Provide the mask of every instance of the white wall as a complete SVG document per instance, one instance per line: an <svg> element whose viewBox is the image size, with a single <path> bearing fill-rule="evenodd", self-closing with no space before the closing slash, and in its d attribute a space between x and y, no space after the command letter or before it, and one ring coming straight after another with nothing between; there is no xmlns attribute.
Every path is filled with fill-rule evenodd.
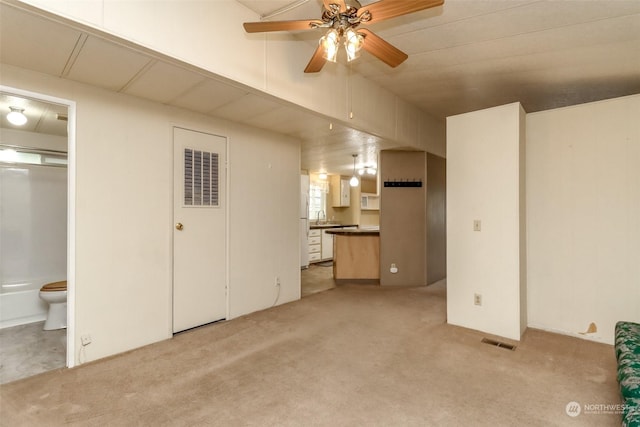
<svg viewBox="0 0 640 427"><path fill-rule="evenodd" d="M534 113L527 115L527 206L528 228L528 326L574 335L585 332L591 322L596 323L599 332L582 337L613 344L614 324L618 320L640 321L640 95Z"/></svg>
<svg viewBox="0 0 640 427"><path fill-rule="evenodd" d="M283 137L267 139L262 131L245 129L230 141L230 164L231 170L229 199L230 207L230 313L234 318L275 304L277 296L279 303L300 299L299 230L300 145ZM279 298L275 285L276 276L282 282Z"/></svg>
<svg viewBox="0 0 640 427"><path fill-rule="evenodd" d="M62 0L24 0L23 2L82 23L233 80L335 119L355 128L445 157L445 133L444 124L376 84L358 75L351 76L345 65L328 63L320 73L307 74L302 73L315 47L286 33L246 34L241 23L261 19L258 15L235 0L197 1L156 1L87 0L82 2ZM350 111L354 113L353 119L348 118Z"/></svg>
<svg viewBox="0 0 640 427"><path fill-rule="evenodd" d="M521 259L521 203L522 161L524 111L518 102L506 105L447 118L447 317L449 323L470 328L513 339L519 340L524 326L521 320L521 298L525 297L523 290L525 286L521 281L521 271L525 259ZM482 306L473 305L475 293L482 295ZM473 231L473 220L481 220L481 231Z"/></svg>
<svg viewBox="0 0 640 427"><path fill-rule="evenodd" d="M92 342L86 349L86 360L93 360L171 337L172 235L173 231L172 194L172 129L174 125L229 137L229 276L231 317L271 306L275 298L273 275L281 276L282 290L278 304L298 299L300 291L298 225L297 217L299 190L299 142L281 135L265 132L209 117L9 66L0 67L2 84L75 101L77 114L76 141L76 330L74 338L78 349L80 335L91 334ZM265 201L265 193L278 203L254 204Z"/></svg>

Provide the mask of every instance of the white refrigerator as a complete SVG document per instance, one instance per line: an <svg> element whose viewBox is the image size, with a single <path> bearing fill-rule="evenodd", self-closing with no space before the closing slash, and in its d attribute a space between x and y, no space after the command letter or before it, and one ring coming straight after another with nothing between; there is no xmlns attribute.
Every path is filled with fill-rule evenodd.
<svg viewBox="0 0 640 427"><path fill-rule="evenodd" d="M300 230L300 263L301 269L309 268L308 242L309 228L309 192L310 180L308 175L301 175L300 198L299 226Z"/></svg>

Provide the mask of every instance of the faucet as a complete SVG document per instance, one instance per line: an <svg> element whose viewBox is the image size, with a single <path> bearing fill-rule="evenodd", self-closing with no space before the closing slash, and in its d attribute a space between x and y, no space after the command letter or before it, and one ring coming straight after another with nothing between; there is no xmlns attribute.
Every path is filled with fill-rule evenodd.
<svg viewBox="0 0 640 427"><path fill-rule="evenodd" d="M321 212L322 214L325 218L326 220L326 216L324 211L323 210L319 210L317 213L317 217L316 224L319 224L320 222L320 218Z"/></svg>

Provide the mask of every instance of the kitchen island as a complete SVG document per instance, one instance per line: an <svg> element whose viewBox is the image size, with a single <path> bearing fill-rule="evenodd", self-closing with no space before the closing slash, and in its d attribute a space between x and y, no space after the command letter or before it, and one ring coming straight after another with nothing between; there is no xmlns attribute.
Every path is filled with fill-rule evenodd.
<svg viewBox="0 0 640 427"><path fill-rule="evenodd" d="M326 230L326 233L334 235L333 263L333 274L334 278L337 282L352 281L358 281L379 282L380 274L380 256L379 229L355 228L342 228L340 229L332 229Z"/></svg>

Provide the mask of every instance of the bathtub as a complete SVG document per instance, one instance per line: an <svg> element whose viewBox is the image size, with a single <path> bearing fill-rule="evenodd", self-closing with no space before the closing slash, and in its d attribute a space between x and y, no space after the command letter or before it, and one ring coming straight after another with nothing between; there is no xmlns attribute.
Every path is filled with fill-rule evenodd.
<svg viewBox="0 0 640 427"><path fill-rule="evenodd" d="M0 329L45 320L48 308L47 304L39 298L39 289L45 284L56 280L35 280L12 283L2 283L0 290Z"/></svg>

